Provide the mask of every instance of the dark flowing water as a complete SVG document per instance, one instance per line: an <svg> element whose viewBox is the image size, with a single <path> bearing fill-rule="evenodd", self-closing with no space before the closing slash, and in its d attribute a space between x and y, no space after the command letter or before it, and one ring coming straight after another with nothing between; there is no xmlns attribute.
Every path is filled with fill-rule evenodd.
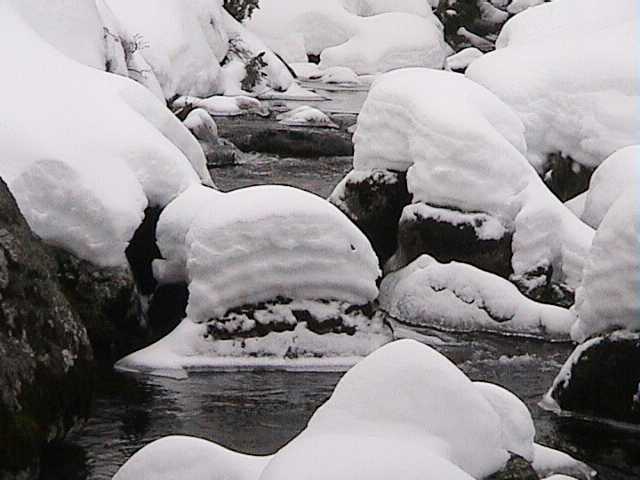
<svg viewBox="0 0 640 480"><path fill-rule="evenodd" d="M43 465L42 480L107 480L134 453L149 442L167 435L182 434L202 437L239 451L254 454L269 454L275 452L301 431L316 408L329 397L342 374L267 371L249 372L195 373L185 380L130 375L108 372L102 373L93 415L84 428L70 435L66 442L48 453ZM560 418L539 408L537 404L572 349L571 345L546 343L523 339L485 335L440 336L443 340L437 347L473 379L497 383L516 393L530 408L536 425L538 442L564 451L592 465L604 480L628 480L640 478L640 435L570 418ZM281 159L273 156L247 155L240 166L211 171L220 189L227 191L248 185L281 183L300 187L326 197L351 166L351 158L297 159Z"/></svg>

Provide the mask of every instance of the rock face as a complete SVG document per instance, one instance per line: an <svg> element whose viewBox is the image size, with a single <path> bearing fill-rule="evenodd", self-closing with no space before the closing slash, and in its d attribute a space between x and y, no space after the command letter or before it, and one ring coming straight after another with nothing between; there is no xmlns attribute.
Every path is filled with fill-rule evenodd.
<svg viewBox="0 0 640 480"><path fill-rule="evenodd" d="M545 398L545 406L588 416L640 424L640 333L615 332L608 335L592 339L579 346L568 359Z"/></svg>
<svg viewBox="0 0 640 480"><path fill-rule="evenodd" d="M140 324L141 312L139 299L132 273L127 267L99 268L60 249L51 249L58 266L57 276L63 292L86 328L98 364L110 368L118 359L144 345L147 340L145 326Z"/></svg>
<svg viewBox="0 0 640 480"><path fill-rule="evenodd" d="M496 218L484 213L468 213L447 209L431 207L425 204L414 204L404 208L398 227L398 250L389 263L387 269L394 270L404 267L426 252L443 264L452 261L464 262L507 279L512 272L511 263L511 235Z"/></svg>
<svg viewBox="0 0 640 480"><path fill-rule="evenodd" d="M0 181L0 446L0 478L29 478L37 473L38 465L37 459L45 443L61 438L81 417L86 416L90 405L93 373L92 363L93 357L86 330L60 287L56 277L56 265L46 248L31 232L4 182Z"/></svg>
<svg viewBox="0 0 640 480"><path fill-rule="evenodd" d="M403 209L411 200L411 196L407 190L406 174L384 170L375 170L371 172L362 172L352 171L336 188L330 198L331 203L335 205L353 221L367 236L382 264L396 251L397 243L398 222Z"/></svg>

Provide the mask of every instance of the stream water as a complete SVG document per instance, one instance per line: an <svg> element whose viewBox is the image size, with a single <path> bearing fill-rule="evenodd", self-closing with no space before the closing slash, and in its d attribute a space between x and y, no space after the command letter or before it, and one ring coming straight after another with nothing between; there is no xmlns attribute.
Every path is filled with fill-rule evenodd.
<svg viewBox="0 0 640 480"><path fill-rule="evenodd" d="M316 408L329 397L342 374L270 371L195 373L185 380L130 375L112 372L101 373L93 415L82 429L72 433L64 443L49 451L43 462L42 480L107 480L136 451L151 441L167 435L182 434L203 437L239 451L254 454L268 454L276 451L301 431ZM538 442L564 451L592 465L604 480L628 480L640 478L640 435L572 418L558 417L539 408L537 404L572 349L569 344L552 344L525 339L484 335L440 335L436 348L445 354L473 379L497 383L513 391L529 406L535 422ZM351 166L352 158L297 159L258 155L246 155L241 165L212 171L217 184L226 191L247 185L281 183L300 187L326 197Z"/></svg>

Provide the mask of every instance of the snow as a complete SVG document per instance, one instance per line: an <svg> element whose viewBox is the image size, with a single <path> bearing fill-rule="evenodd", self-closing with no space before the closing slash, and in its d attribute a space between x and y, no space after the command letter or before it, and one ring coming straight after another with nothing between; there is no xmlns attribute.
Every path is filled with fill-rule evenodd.
<svg viewBox="0 0 640 480"><path fill-rule="evenodd" d="M513 284L502 278L469 265L455 262L443 264L424 254L404 269L385 276L381 285L379 302L382 308L397 320L414 325L431 326L454 331L486 331L513 335L514 334L550 339L568 339L571 327L576 317L567 309L535 302L522 295Z"/></svg>
<svg viewBox="0 0 640 480"><path fill-rule="evenodd" d="M585 209L585 205L587 198L588 193L584 191L583 193L565 202L565 205L575 216L584 220L582 217Z"/></svg>
<svg viewBox="0 0 640 480"><path fill-rule="evenodd" d="M541 477L557 472L563 472L568 473L582 479L597 478L597 473L587 465L577 460L565 453L539 444L534 444L534 456L533 467ZM545 480L573 480L573 477L558 474L550 476Z"/></svg>
<svg viewBox="0 0 640 480"><path fill-rule="evenodd" d="M200 98L189 96L178 97L173 103L173 107L182 107L191 106L203 109L212 116L234 116L243 115L252 112L258 112L262 110L262 105L260 101L254 98L246 96L226 96L217 95L206 98Z"/></svg>
<svg viewBox="0 0 640 480"><path fill-rule="evenodd" d="M149 91L131 80L82 65L66 57L38 37L6 3L0 6L0 30L4 39L0 45L3 67L16 74L0 76L0 88L12 94L5 98L4 105L12 113L0 126L0 142L3 160L0 164L0 173L9 186L32 229L47 242L63 247L82 258L102 266L125 265L124 250L143 217L146 206L164 206L191 185L202 182L211 183L201 148L188 131ZM42 72L47 72L47 82L42 82ZM25 102L36 107L25 109Z"/></svg>
<svg viewBox="0 0 640 480"><path fill-rule="evenodd" d="M65 55L79 62L100 70L105 70L106 57L103 24L94 1L80 0L6 0L6 3L12 6L38 35Z"/></svg>
<svg viewBox="0 0 640 480"><path fill-rule="evenodd" d="M505 26L497 44L501 48L475 61L465 73L469 78L485 86L515 110L524 124L526 141L528 146L527 157L534 166L542 171L545 167L548 154L559 152L588 167L598 166L603 160L620 148L638 143L640 138L639 95L636 52L637 36L637 3L633 0L615 0L615 7L611 2L592 0L557 0L528 10L514 17Z"/></svg>
<svg viewBox="0 0 640 480"><path fill-rule="evenodd" d="M428 1L422 0L343 0L343 4L346 10L359 16L371 16L383 13L394 12L402 12L414 14L429 18L433 16L431 6ZM438 0L432 0L433 3Z"/></svg>
<svg viewBox="0 0 640 480"><path fill-rule="evenodd" d="M347 67L341 67L338 66L326 68L321 71L321 81L328 84L359 84L360 82L356 73L351 69Z"/></svg>
<svg viewBox="0 0 640 480"><path fill-rule="evenodd" d="M474 47L470 47L462 50L448 57L445 62L445 69L452 71L461 71L466 69L471 63L479 58L485 54L478 49Z"/></svg>
<svg viewBox="0 0 640 480"><path fill-rule="evenodd" d="M440 23L425 5L419 10L423 16L398 10L408 9L388 2L348 3L349 8L359 9L372 7L373 11L388 12L365 17L361 17L349 12L339 0L320 1L316 0L263 0L247 24L248 28L255 32L276 49L278 45L300 44L301 37L306 54L320 54L322 68L337 66L349 67L359 74L371 74L408 66L442 67L448 48L444 42ZM295 60L303 60L296 55ZM397 25L404 26L400 30Z"/></svg>
<svg viewBox="0 0 640 480"><path fill-rule="evenodd" d="M266 463L270 460L269 456L262 457L247 455L235 452L203 439L184 436L168 436L150 443L133 455L117 472L112 480L138 480L142 479L165 480L177 480L185 478L192 480L210 480L214 479L237 480L257 480Z"/></svg>
<svg viewBox="0 0 640 480"><path fill-rule="evenodd" d="M638 294L640 287L640 237L638 233L639 217L638 198L636 188L628 188L613 205L609 210L597 231L585 266L583 280L576 294L575 310L579 318L571 332L574 340L581 342L592 335L614 329L640 330L640 298Z"/></svg>
<svg viewBox="0 0 640 480"><path fill-rule="evenodd" d="M303 105L293 110L281 114L276 117L280 124L291 126L306 126L310 127L339 128L325 113L313 107Z"/></svg>
<svg viewBox="0 0 640 480"><path fill-rule="evenodd" d="M333 299L363 305L373 301L377 296L376 280L380 274L377 259L366 237L335 207L319 197L301 190L282 186L259 186L240 189L218 197L194 221L187 235L189 276L191 281L188 314L194 321L201 322L213 317L223 315L230 309L271 299L280 296L295 299Z"/></svg>
<svg viewBox="0 0 640 480"><path fill-rule="evenodd" d="M414 202L468 212L483 212L494 216L506 227L514 231L512 267L517 278L543 267L552 266L558 281L574 288L579 284L584 259L591 243L593 231L573 215L546 187L524 156L527 152L523 125L512 110L486 89L459 74L425 69L405 69L385 74L375 81L359 116L354 139L354 170L359 171L382 169L407 172L407 185Z"/></svg>
<svg viewBox="0 0 640 480"><path fill-rule="evenodd" d="M605 160L596 170L591 179L584 206L584 210L581 216L583 220L594 228L598 228L609 209L626 189L640 185L640 145L634 145L619 150Z"/></svg>
<svg viewBox="0 0 640 480"><path fill-rule="evenodd" d="M542 5L546 0L515 0L511 2L507 8L507 10L509 13L514 15L522 12L530 8L535 6Z"/></svg>

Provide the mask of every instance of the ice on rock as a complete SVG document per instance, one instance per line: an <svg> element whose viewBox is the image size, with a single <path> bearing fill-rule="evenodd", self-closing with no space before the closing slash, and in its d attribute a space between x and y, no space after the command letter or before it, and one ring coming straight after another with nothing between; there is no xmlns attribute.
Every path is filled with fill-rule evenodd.
<svg viewBox="0 0 640 480"><path fill-rule="evenodd" d="M160 283L187 282L189 290L187 318L169 335L153 345L122 359L117 366L126 370L158 371L200 368L249 368L255 366L279 368L342 369L351 365L392 338L381 314L373 312L370 305L378 295L376 281L380 274L377 259L366 237L334 206L317 196L291 187L277 186L250 187L223 194L201 186L193 186L162 211L157 229L157 240L163 259L154 261L154 274Z"/></svg>
<svg viewBox="0 0 640 480"><path fill-rule="evenodd" d="M421 11L425 16L404 12L402 7L381 7L381 1L375 9L389 12L365 17L350 13L339 0L322 1L314 0L263 0L248 23L248 27L257 33L272 45L298 42L302 35L306 53L320 55L322 67L342 66L351 68L359 74L371 74L409 66L421 66L441 68L448 50L443 38L440 23L427 7ZM399 23L404 28L398 29Z"/></svg>
<svg viewBox="0 0 640 480"><path fill-rule="evenodd" d="M512 283L498 276L478 269L470 265L454 262L443 264L424 254L404 269L386 276L381 284L379 300L382 308L394 318L409 324L435 327L455 331L484 331L531 336L552 339L567 339L575 317L569 310L554 306L535 302L522 295Z"/></svg>
<svg viewBox="0 0 640 480"><path fill-rule="evenodd" d="M576 293L575 309L578 319L571 331L574 340L581 342L593 335L617 329L640 331L640 274L640 236L638 230L640 220L639 216L638 196L635 188L628 188L613 205L605 216L596 233L584 270L583 280Z"/></svg>
<svg viewBox="0 0 640 480"><path fill-rule="evenodd" d="M187 478L191 480L257 480L266 463L270 460L269 456L261 457L242 454L227 449L221 446L203 439L184 436L168 436L152 442L134 454L116 473L112 480L139 480L143 479L164 480L178 480Z"/></svg>
<svg viewBox="0 0 640 480"><path fill-rule="evenodd" d="M606 158L620 148L638 143L640 138L640 115L637 107L640 93L637 78L637 63L636 52L638 20L637 3L633 0L618 0L611 2L592 0L558 0L524 11L506 23L498 42L499 49L484 56L473 63L465 73L469 78L485 86L514 110L525 124L525 135L528 147L527 158L539 170L545 170L548 154L559 152L588 167L596 167Z"/></svg>
<svg viewBox="0 0 640 480"><path fill-rule="evenodd" d="M596 170L591 179L584 203L584 210L580 218L594 228L598 228L610 208L627 188L636 188L640 183L640 145L635 145L619 150L605 160Z"/></svg>
<svg viewBox="0 0 640 480"><path fill-rule="evenodd" d="M335 129L340 128L325 113L315 108L305 105L288 112L278 115L277 120L282 124L292 126L301 126L333 128Z"/></svg>
<svg viewBox="0 0 640 480"><path fill-rule="evenodd" d="M141 221L147 206L164 206L191 185L202 182L211 183L201 148L187 130L149 91L131 80L82 65L68 58L37 36L7 3L0 5L0 54L7 69L17 74L0 76L0 88L13 94L5 98L5 106L11 113L0 126L0 142L3 160L0 164L0 174L8 184L29 224L45 241L64 247L77 255L98 265L120 265L125 263L124 250ZM24 98L37 107L37 112L24 106ZM42 81L42 71L47 71L47 82ZM22 47L15 50L16 41Z"/></svg>
<svg viewBox="0 0 640 480"><path fill-rule="evenodd" d="M359 84L360 82L357 74L351 69L347 67L332 67L321 70L321 78L322 82L329 84Z"/></svg>
<svg viewBox="0 0 640 480"><path fill-rule="evenodd" d="M485 88L456 73L415 68L386 73L374 83L360 114L354 138L354 171L369 171L380 169L407 172L407 185L414 202L466 212L484 212L497 218L508 229L514 231L512 267L517 278L539 269L553 267L557 280L574 288L579 284L583 261L592 240L593 231L572 214L546 187L525 157L527 150L522 123L511 109Z"/></svg>

